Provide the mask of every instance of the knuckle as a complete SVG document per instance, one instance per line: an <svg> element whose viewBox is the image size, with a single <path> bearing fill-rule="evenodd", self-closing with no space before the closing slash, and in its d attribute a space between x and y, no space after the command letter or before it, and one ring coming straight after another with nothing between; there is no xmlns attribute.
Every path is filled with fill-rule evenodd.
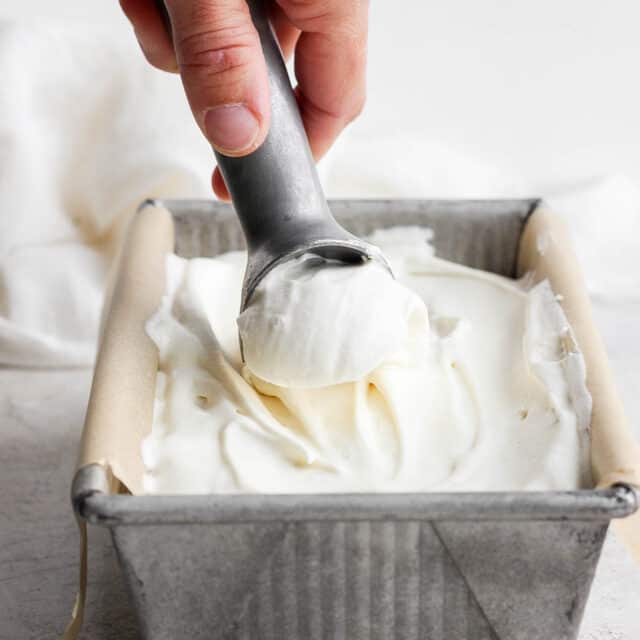
<svg viewBox="0 0 640 640"><path fill-rule="evenodd" d="M177 67L175 57L160 51L151 51L141 46L144 55L146 59L151 65L160 70L168 72L177 72Z"/></svg>
<svg viewBox="0 0 640 640"><path fill-rule="evenodd" d="M179 39L176 43L178 62L181 68L190 69L202 68L207 70L209 74L221 74L248 64L255 53L257 43L256 36L247 28L240 25L220 28L211 28L188 35Z"/></svg>
<svg viewBox="0 0 640 640"><path fill-rule="evenodd" d="M279 0L285 11L294 21L303 23L304 29L309 31L332 29L340 29L355 16L362 12L367 6L367 0Z"/></svg>
<svg viewBox="0 0 640 640"><path fill-rule="evenodd" d="M355 120L363 112L366 102L366 95L364 90L352 94L344 99L335 113L336 120L337 120L341 123L343 127Z"/></svg>
<svg viewBox="0 0 640 640"><path fill-rule="evenodd" d="M347 122L351 122L361 115L364 109L366 102L366 94L363 92L362 94L356 97L352 103L351 107L348 111Z"/></svg>
<svg viewBox="0 0 640 640"><path fill-rule="evenodd" d="M361 86L356 88L351 92L345 96L338 108L339 118L345 126L357 118L363 112L366 102L366 90L364 86Z"/></svg>
<svg viewBox="0 0 640 640"><path fill-rule="evenodd" d="M224 94L224 101L238 99L242 96L244 79L255 62L258 38L245 29L238 28L226 29L206 30L192 35L182 40L176 48L178 52L177 62L185 84L189 86L192 100L197 101L210 102L214 94Z"/></svg>

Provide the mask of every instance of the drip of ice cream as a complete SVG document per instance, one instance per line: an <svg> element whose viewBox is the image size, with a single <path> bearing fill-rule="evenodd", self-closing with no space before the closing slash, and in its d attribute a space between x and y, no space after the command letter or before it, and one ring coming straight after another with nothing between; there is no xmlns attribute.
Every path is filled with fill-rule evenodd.
<svg viewBox="0 0 640 640"><path fill-rule="evenodd" d="M242 367L235 319L246 254L237 251L211 259L167 258L167 295L146 329L159 348L160 361L152 432L142 445L147 493L297 493L377 491L569 489L588 485L588 433L591 401L585 386L584 364L562 311L546 281L528 290L523 283L435 258L429 243L427 229L397 228L376 233L370 240L381 248L391 263L397 281L377 273L378 266L343 267L307 255L274 274L286 293L277 293L267 281L255 308L239 318L248 367ZM369 314L362 330L358 309ZM308 362L321 361L317 369L308 369ZM261 306L264 316L253 315Z"/></svg>

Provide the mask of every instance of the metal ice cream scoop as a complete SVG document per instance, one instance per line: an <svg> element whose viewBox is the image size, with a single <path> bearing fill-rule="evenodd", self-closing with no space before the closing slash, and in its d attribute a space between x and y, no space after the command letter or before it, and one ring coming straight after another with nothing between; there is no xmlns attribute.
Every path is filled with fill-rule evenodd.
<svg viewBox="0 0 640 640"><path fill-rule="evenodd" d="M279 46L276 41L268 19L268 0L247 0L255 27L259 35L268 72L271 103L270 128L265 141L255 152L243 157L229 157L216 152L216 158L244 232L248 253L248 261L243 284L241 310L245 308L261 279L277 265L308 252L345 262L354 263L375 259L391 271L380 251L343 229L332 216L321 187L297 104ZM169 17L162 0L155 0L162 13L170 33Z"/></svg>
<svg viewBox="0 0 640 640"><path fill-rule="evenodd" d="M259 35L268 71L271 102L271 118L269 132L265 141L256 151L247 156L236 158L228 157L216 152L217 160L244 232L248 250L248 261L243 287L241 308L244 309L261 279L274 267L306 252L311 252L344 262L358 262L371 259L379 260L389 268L379 250L343 229L332 216L321 187L299 111L280 50L269 24L265 0L249 0L252 18Z"/></svg>

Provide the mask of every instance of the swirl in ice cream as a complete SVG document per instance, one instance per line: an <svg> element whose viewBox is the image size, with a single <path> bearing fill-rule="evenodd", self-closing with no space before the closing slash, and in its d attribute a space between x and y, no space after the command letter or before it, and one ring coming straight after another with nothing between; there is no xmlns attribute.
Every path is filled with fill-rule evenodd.
<svg viewBox="0 0 640 640"><path fill-rule="evenodd" d="M275 282L284 283L284 295L265 286L256 301L239 319L248 367L241 363L236 318L246 255L236 251L211 259L168 258L166 296L146 329L160 350L153 429L144 444L145 490L150 493L289 493L460 490L570 489L588 485L588 428L590 409L583 362L563 312L546 281L528 289L527 284L435 258L426 229L398 228L377 232L370 240L380 247L391 263L396 281L377 272L378 266L344 267L307 255L283 267Z"/></svg>

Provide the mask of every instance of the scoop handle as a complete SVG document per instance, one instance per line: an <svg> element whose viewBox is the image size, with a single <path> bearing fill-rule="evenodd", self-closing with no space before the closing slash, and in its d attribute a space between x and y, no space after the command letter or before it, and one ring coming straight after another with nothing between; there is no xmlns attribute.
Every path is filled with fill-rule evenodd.
<svg viewBox="0 0 640 640"><path fill-rule="evenodd" d="M270 127L265 141L256 151L244 157L232 158L216 152L216 158L242 226L250 254L270 246L271 253L278 246L289 246L294 239L290 236L287 243L277 237L282 234L299 236L300 241L315 227L332 218L322 190L298 107L279 46L275 38L268 19L268 0L248 0L253 21L259 35L268 72L271 110Z"/></svg>
<svg viewBox="0 0 640 640"><path fill-rule="evenodd" d="M274 36L268 17L269 0L247 0L254 25L259 35L268 73L271 109L270 127L266 139L256 151L244 157L234 158L215 152L217 162L229 191L246 239L249 255L284 253L292 247L303 243L322 228L323 234L335 224L321 187L296 100L279 46ZM163 0L155 0L169 34L171 30L170 18Z"/></svg>

